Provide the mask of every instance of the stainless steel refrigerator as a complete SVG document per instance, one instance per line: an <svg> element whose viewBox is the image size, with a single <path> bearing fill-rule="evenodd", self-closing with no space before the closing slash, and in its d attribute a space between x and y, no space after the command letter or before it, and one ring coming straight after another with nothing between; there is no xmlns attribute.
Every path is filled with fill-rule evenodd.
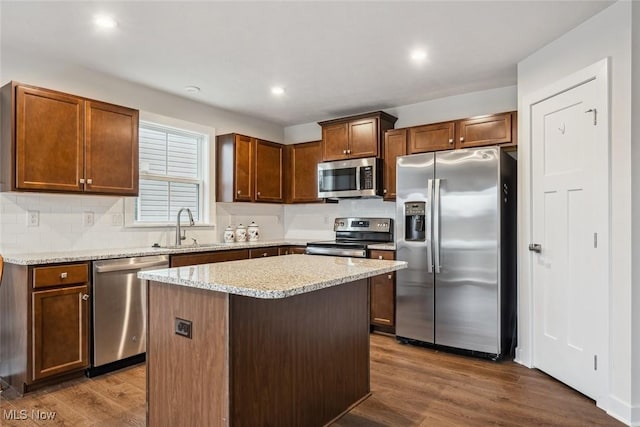
<svg viewBox="0 0 640 427"><path fill-rule="evenodd" d="M397 159L396 239L398 260L408 261L408 269L397 271L396 304L396 338L402 342L414 341L468 351L483 356L497 358L511 353L515 344L516 306L516 160L498 147L482 147L402 156Z"/></svg>

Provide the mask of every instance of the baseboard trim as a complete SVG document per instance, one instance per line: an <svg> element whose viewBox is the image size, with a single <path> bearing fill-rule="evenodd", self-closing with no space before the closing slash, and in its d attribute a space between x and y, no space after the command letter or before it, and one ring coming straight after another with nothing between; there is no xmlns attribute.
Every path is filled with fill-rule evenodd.
<svg viewBox="0 0 640 427"><path fill-rule="evenodd" d="M640 405L634 406L614 396L610 396L607 414L628 426L633 427L640 427Z"/></svg>
<svg viewBox="0 0 640 427"><path fill-rule="evenodd" d="M529 368L533 368L533 366L531 362L527 356L528 354L520 347L516 347L515 352L515 356L514 361Z"/></svg>

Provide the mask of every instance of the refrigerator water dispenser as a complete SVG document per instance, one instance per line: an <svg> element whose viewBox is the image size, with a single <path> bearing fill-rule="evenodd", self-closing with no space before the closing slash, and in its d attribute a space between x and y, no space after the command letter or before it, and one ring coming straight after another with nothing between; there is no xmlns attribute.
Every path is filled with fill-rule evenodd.
<svg viewBox="0 0 640 427"><path fill-rule="evenodd" d="M426 202L405 202L405 241L425 241L425 212Z"/></svg>

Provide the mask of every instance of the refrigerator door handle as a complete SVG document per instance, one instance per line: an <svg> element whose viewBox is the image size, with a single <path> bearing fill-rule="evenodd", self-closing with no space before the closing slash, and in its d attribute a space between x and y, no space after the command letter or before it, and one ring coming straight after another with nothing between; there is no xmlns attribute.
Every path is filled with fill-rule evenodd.
<svg viewBox="0 0 640 427"><path fill-rule="evenodd" d="M433 200L433 179L428 179L427 184L427 205L425 209L426 218L425 221L425 225L427 256L427 269L428 273L433 273L433 265L432 242L432 207L430 202Z"/></svg>
<svg viewBox="0 0 640 427"><path fill-rule="evenodd" d="M434 257L435 273L440 273L440 205L440 191L441 179L435 179L435 187L433 197L434 202L433 205L433 230L434 240L433 244L434 250Z"/></svg>

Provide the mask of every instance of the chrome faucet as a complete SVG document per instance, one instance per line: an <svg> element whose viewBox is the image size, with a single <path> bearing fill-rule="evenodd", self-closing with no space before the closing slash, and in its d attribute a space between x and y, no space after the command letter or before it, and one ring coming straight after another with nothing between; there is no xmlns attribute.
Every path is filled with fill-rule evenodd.
<svg viewBox="0 0 640 427"><path fill-rule="evenodd" d="M194 224L192 213L189 208L182 208L178 211L177 215L176 228L176 245L181 245L181 241L186 239L186 232L185 235L181 235L181 227L180 218L183 211L186 210L189 218L190 225L193 226Z"/></svg>

